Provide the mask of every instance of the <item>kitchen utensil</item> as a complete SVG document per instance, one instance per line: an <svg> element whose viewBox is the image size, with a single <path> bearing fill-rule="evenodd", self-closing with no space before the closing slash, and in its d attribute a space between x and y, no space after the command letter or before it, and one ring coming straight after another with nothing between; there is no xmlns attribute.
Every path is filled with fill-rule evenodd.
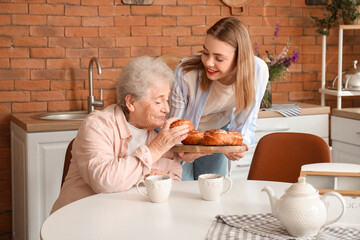
<svg viewBox="0 0 360 240"><path fill-rule="evenodd" d="M356 91L360 91L360 68L357 68L357 64L358 62L359 61L355 60L353 62L353 68L347 71L345 71L341 74L343 74L343 79L345 79L345 84L342 86L344 87L343 90ZM332 86L332 88L336 88L335 85L336 81L338 80L338 76L336 76L333 81Z"/></svg>
<svg viewBox="0 0 360 240"><path fill-rule="evenodd" d="M285 193L279 200L275 195L273 190L268 186L265 187L261 190L267 192L270 199L272 214L279 219L291 236L302 237L315 237L323 226L336 222L344 215L346 208L346 203L344 198L337 192L328 192L321 196L319 195L318 191L312 185L307 183L304 177L299 177L298 182L293 184L287 189ZM332 220L327 220L328 212L324 199L329 196L334 196L340 200L342 209L338 217Z"/></svg>

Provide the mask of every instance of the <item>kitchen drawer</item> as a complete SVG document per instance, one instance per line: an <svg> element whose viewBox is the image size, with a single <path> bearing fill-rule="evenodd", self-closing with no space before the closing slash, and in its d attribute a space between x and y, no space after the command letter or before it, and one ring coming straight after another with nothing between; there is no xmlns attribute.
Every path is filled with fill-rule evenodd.
<svg viewBox="0 0 360 240"><path fill-rule="evenodd" d="M256 123L257 127L255 133L255 141L256 143L264 136L270 133L275 132L298 132L314 134L319 136L327 140L329 134L328 129L329 125L328 124L328 114L319 114L317 115L304 115L293 117L288 117L266 118L259 118Z"/></svg>
<svg viewBox="0 0 360 240"><path fill-rule="evenodd" d="M351 144L360 146L360 121L358 120L350 119L341 117L333 116L331 118L331 137L333 141L338 141Z"/></svg>
<svg viewBox="0 0 360 240"><path fill-rule="evenodd" d="M332 161L334 162L345 163L360 164L360 146L358 146L333 140L332 143Z"/></svg>

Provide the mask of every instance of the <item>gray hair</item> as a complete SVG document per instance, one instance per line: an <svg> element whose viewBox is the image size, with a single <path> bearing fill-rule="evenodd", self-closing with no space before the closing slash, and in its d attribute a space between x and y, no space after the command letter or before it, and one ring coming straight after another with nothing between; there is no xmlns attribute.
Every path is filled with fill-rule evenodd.
<svg viewBox="0 0 360 240"><path fill-rule="evenodd" d="M166 83L172 86L174 79L174 75L172 70L159 58L152 57L148 56L142 56L131 60L123 67L117 83L117 103L126 115L129 112L125 102L125 96L129 95L133 96L136 100L140 100L148 96L149 90L152 86Z"/></svg>

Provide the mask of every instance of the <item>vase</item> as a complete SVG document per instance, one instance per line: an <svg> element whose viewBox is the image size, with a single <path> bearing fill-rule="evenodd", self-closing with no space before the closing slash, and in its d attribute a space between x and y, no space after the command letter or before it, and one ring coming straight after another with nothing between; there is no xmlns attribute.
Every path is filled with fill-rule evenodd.
<svg viewBox="0 0 360 240"><path fill-rule="evenodd" d="M270 80L267 84L265 92L263 98L261 102L260 108L270 108L272 105L272 93L271 86L271 82Z"/></svg>

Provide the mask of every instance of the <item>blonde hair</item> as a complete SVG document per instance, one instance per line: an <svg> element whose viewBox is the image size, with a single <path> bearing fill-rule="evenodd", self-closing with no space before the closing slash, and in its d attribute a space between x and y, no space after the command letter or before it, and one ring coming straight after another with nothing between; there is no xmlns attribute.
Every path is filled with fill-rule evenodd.
<svg viewBox="0 0 360 240"><path fill-rule="evenodd" d="M242 109L248 108L255 100L255 61L249 32L243 23L238 19L234 17L227 17L221 19L208 29L207 34L231 45L236 49L236 54L235 58L236 62L235 84L236 110L236 114ZM208 90L212 82L212 81L208 79L205 72L205 68L201 60L201 54L197 53L185 60L181 65L183 68L185 73L194 70L199 70L202 76L200 85L202 90Z"/></svg>

